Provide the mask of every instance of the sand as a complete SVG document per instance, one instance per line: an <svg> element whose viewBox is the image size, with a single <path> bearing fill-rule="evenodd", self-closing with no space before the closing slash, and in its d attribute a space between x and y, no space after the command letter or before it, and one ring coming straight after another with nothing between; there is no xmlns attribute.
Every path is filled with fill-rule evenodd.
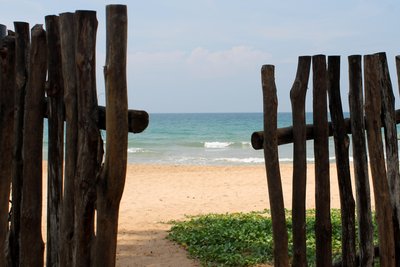
<svg viewBox="0 0 400 267"><path fill-rule="evenodd" d="M193 215L213 213L260 211L269 208L268 191L264 165L250 166L182 166L160 165L128 165L124 195L121 201L117 255L117 266L201 266L195 260L189 259L187 253L182 248L166 239L167 233L171 225L167 221L184 219L186 215ZM285 207L291 208L291 196L292 164L281 164L281 170L282 182L285 199ZM308 164L307 199L306 204L308 208L314 208L314 165ZM339 208L340 204L335 165L331 165L331 192L332 208Z"/></svg>
<svg viewBox="0 0 400 267"><path fill-rule="evenodd" d="M135 165L129 164L127 170L126 182L120 208L117 255L117 267L139 267L143 266L154 267L185 267L200 266L199 262L190 258L183 248L165 239L171 226L168 222L172 220L184 220L186 215L194 215L216 213L261 211L269 207L269 200L266 175L264 165L248 166L208 166L154 165ZM292 164L281 164L281 175L284 198L286 208L291 209L292 184ZM307 208L315 208L314 198L315 194L314 164L308 164L307 177L307 197L306 204ZM331 184L331 208L340 208L338 184L335 164L331 164L330 168ZM42 234L45 241L46 225L46 197L44 197ZM43 195L46 196L46 182L43 183ZM43 161L43 170L47 170L47 164ZM46 175L44 171L44 181L46 181Z"/></svg>

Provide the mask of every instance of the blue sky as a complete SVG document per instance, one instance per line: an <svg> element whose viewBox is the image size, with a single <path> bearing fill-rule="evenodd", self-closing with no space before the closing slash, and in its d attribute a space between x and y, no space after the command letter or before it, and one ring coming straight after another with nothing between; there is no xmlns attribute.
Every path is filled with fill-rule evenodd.
<svg viewBox="0 0 400 267"><path fill-rule="evenodd" d="M397 78L395 74L394 56L400 54L400 41L399 26L400 2L394 1L351 0L327 1L308 0L304 1L234 0L205 0L199 1L177 0L118 1L118 3L128 5L129 33L128 50L128 72L129 108L144 109L151 113L162 112L262 112L260 70L262 64L272 64L276 66L276 82L278 90L279 111L290 111L289 91L295 76L298 56L321 54L342 56L342 100L347 103L347 56L353 54L366 54L385 51L389 59L395 93L398 97ZM83 9L96 10L99 22L97 48L97 69L99 102L104 104L104 81L102 75L102 67L105 61L105 6L116 2L91 0L85 1L22 1L0 0L0 22L13 29L13 21L25 21L31 24L44 23L44 16ZM307 98L309 112L311 105L311 89Z"/></svg>

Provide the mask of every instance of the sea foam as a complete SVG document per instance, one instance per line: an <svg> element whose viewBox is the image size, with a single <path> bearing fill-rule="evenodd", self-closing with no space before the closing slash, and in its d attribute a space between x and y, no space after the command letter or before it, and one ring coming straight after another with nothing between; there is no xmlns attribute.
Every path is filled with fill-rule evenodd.
<svg viewBox="0 0 400 267"><path fill-rule="evenodd" d="M239 163L262 163L264 162L264 158L256 158L250 157L252 158L218 158L215 160L224 162Z"/></svg>
<svg viewBox="0 0 400 267"><path fill-rule="evenodd" d="M209 148L216 149L226 148L233 144L233 142L205 142L204 145L205 148Z"/></svg>
<svg viewBox="0 0 400 267"><path fill-rule="evenodd" d="M128 148L127 151L129 153L137 153L144 152L146 151L142 148L132 147L134 148Z"/></svg>

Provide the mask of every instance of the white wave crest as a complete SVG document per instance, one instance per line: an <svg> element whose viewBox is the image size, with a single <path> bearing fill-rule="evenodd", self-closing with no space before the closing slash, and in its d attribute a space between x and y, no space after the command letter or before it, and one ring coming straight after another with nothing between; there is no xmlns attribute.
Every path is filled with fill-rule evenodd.
<svg viewBox="0 0 400 267"><path fill-rule="evenodd" d="M279 162L286 163L288 163L293 162L293 158L279 158Z"/></svg>
<svg viewBox="0 0 400 267"><path fill-rule="evenodd" d="M251 142L247 142L244 141L240 143L243 145L241 146L246 147L250 147L251 146Z"/></svg>
<svg viewBox="0 0 400 267"><path fill-rule="evenodd" d="M146 151L142 148L138 148L134 147L132 148L128 148L127 151L129 153L137 153L144 152Z"/></svg>
<svg viewBox="0 0 400 267"><path fill-rule="evenodd" d="M205 142L204 145L205 148L211 148L216 149L225 148L233 144L232 142Z"/></svg>
<svg viewBox="0 0 400 267"><path fill-rule="evenodd" d="M264 159L262 158L218 158L215 160L220 161L236 163L263 163L264 161Z"/></svg>

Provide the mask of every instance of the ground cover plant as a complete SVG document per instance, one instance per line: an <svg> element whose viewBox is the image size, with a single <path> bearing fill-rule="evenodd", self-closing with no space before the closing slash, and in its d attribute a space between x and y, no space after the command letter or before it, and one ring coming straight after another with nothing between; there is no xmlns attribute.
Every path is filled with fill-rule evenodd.
<svg viewBox="0 0 400 267"><path fill-rule="evenodd" d="M273 263L273 250L272 223L269 210L261 212L240 213L226 214L209 214L205 215L188 217L188 220L182 221L172 221L172 227L167 238L176 242L184 247L192 257L199 259L204 266L250 266L265 263ZM315 262L315 235L314 231L315 221L315 210L308 210L306 214L307 244L307 258L309 266L313 266ZM332 244L334 260L340 259L341 250L341 229L340 210L332 210L331 214L332 222ZM286 216L289 238L289 254L291 254L292 240L292 235L291 212L287 211Z"/></svg>

